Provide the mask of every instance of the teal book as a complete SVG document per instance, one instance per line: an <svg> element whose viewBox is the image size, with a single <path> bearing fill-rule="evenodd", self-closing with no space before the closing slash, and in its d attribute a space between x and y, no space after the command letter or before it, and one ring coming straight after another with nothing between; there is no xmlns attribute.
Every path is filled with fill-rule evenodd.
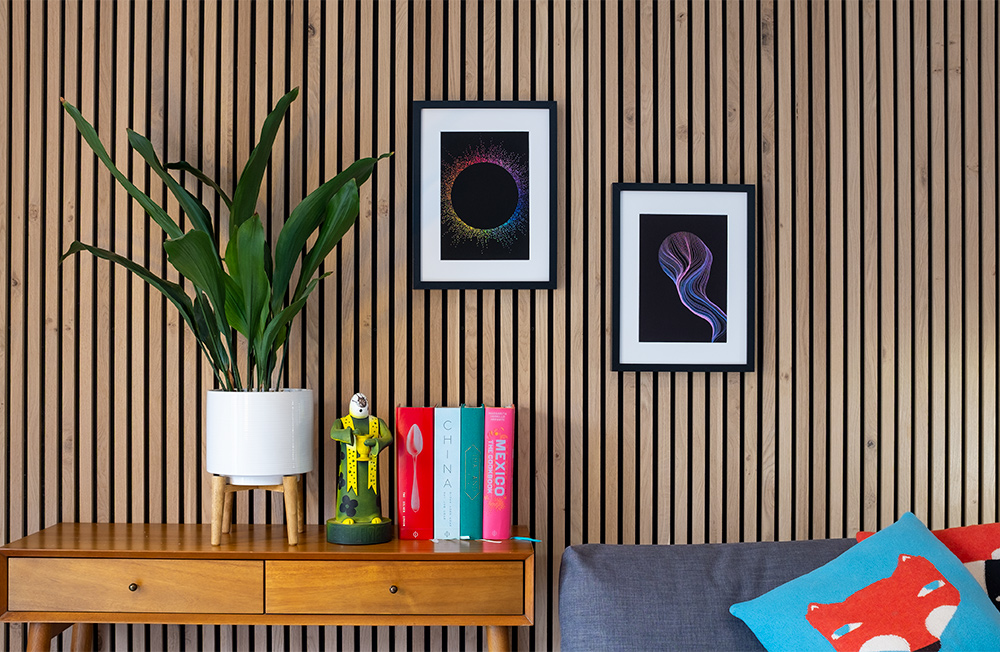
<svg viewBox="0 0 1000 652"><path fill-rule="evenodd" d="M460 539L481 539L483 535L483 498L485 415L485 407L463 407L461 409L461 462L460 529Z"/></svg>

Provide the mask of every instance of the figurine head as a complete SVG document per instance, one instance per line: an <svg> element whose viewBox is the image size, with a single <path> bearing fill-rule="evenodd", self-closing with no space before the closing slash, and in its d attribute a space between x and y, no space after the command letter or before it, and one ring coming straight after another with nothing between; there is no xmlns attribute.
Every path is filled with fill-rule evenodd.
<svg viewBox="0 0 1000 652"><path fill-rule="evenodd" d="M351 397L349 413L352 418L362 419L369 417L369 405L367 397L361 393L357 393Z"/></svg>

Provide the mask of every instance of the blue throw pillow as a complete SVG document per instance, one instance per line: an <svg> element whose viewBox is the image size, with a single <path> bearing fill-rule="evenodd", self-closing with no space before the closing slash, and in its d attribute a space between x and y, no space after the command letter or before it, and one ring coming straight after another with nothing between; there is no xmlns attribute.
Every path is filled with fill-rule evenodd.
<svg viewBox="0 0 1000 652"><path fill-rule="evenodd" d="M1000 650L1000 614L967 568L912 513L906 513L894 524L854 546L829 563L795 579L755 599L732 605L729 612L744 621L768 651L917 650L923 648L957 651Z"/></svg>

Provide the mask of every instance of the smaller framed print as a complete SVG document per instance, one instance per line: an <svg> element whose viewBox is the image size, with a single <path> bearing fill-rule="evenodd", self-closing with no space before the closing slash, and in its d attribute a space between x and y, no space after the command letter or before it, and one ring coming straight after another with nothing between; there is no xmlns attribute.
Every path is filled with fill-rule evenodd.
<svg viewBox="0 0 1000 652"><path fill-rule="evenodd" d="M556 102L523 101L414 101L411 108L411 161L413 286L419 289L524 288L555 288L556 196Z"/></svg>
<svg viewBox="0 0 1000 652"><path fill-rule="evenodd" d="M754 232L755 188L750 185L613 183L613 258L612 371L754 371Z"/></svg>

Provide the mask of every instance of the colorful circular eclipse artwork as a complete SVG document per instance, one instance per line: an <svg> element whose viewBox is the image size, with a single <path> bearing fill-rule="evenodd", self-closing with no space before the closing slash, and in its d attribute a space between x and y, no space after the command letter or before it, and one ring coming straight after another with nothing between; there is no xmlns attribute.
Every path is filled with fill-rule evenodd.
<svg viewBox="0 0 1000 652"><path fill-rule="evenodd" d="M446 260L529 260L528 132L441 132L441 259Z"/></svg>

